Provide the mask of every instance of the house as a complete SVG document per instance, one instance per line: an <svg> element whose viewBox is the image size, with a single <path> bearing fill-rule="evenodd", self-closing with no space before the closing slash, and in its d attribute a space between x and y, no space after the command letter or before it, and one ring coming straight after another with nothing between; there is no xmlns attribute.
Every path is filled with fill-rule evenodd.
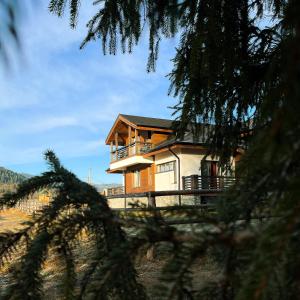
<svg viewBox="0 0 300 300"><path fill-rule="evenodd" d="M110 163L107 173L122 173L124 185L123 192L127 194L139 193L153 191L163 191L178 190L199 189L222 190L232 183L234 179L234 169L236 161L239 159L239 155L232 157L232 171L228 173L221 173L218 163L218 159L207 155L208 146L204 143L213 125L201 125L200 133L197 139L193 138L192 132L187 132L182 139L177 139L172 128L173 120L119 114L112 127L106 139L106 144L111 146L110 156Z"/></svg>

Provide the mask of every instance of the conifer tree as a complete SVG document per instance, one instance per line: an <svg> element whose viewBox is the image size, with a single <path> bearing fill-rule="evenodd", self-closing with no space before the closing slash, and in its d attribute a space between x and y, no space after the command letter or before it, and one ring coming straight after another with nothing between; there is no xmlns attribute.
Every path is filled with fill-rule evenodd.
<svg viewBox="0 0 300 300"><path fill-rule="evenodd" d="M219 154L224 164L242 143L247 150L239 167L243 179L229 195L219 215L224 222L234 224L235 220L242 219L248 220L248 229L255 233L252 261L246 271L241 290L232 292L240 299L287 299L298 298L299 275L296 271L299 265L300 257L296 250L299 245L299 218L300 170L299 166L300 148L300 128L299 124L300 102L300 2L296 0L170 0L154 1L150 0L122 1L95 1L95 15L88 23L88 33L81 46L96 39L101 40L104 53L115 54L118 48L125 52L131 52L134 45L139 43L144 30L148 30L149 40L149 53L148 70L153 71L157 60L160 40L164 38L172 38L178 33L180 40L174 60L174 68L170 75L170 92L180 99L174 110L180 114L178 129L179 135L184 132L189 124L194 124L194 131L197 135L197 124L201 122L213 122L216 126L210 140L212 153ZM79 1L59 1L51 0L49 10L61 16L68 2L70 4L71 27L76 25ZM268 221L260 234L253 229L250 220L259 211L275 218Z"/></svg>
<svg viewBox="0 0 300 300"><path fill-rule="evenodd" d="M15 193L7 194L2 197L0 204L2 209L12 207L35 192L45 189L54 189L54 198L50 205L37 212L21 231L0 234L0 261L2 265L11 260L19 253L20 257L11 268L11 284L7 287L1 287L3 292L1 299L43 299L43 279L41 272L44 263L53 250L64 263L64 291L63 298L68 299L74 299L75 295L79 300L84 297L92 299L145 299L145 294L143 289L136 280L135 270L132 264L128 243L120 224L114 220L114 216L109 208L105 198L101 196L95 188L77 179L75 175L63 168L53 152L48 151L45 155L50 167L49 171L28 180L20 185ZM80 282L80 291L75 293L77 279L74 258L74 250L79 238L83 233L87 234L85 242L92 240L95 245L90 247L92 257Z"/></svg>
<svg viewBox="0 0 300 300"><path fill-rule="evenodd" d="M156 289L158 299L260 299L299 299L300 235L299 199L300 187L300 128L299 123L300 105L300 3L296 0L187 0L183 1L169 0L154 1L132 0L95 1L96 15L88 22L88 33L81 47L92 40L101 39L104 53L115 54L118 48L124 52L133 50L134 45L139 42L145 28L149 30L149 53L148 70L153 71L157 60L160 40L180 34L180 41L174 61L174 68L170 75L171 84L170 92L180 99L175 109L180 115L178 134L182 134L191 123L196 136L199 122L212 122L216 125L210 140L212 153L220 156L223 163L242 145L246 150L238 170L242 178L234 188L218 202L218 212L216 217L206 216L194 212L204 223L202 230L184 232L152 220L142 220L139 225L133 220L137 233L133 239L120 229L131 225L114 216L100 196L96 195L91 187L82 183L60 166L52 152L46 154L54 169L21 185L17 193L3 198L1 204L12 206L24 196L42 187L51 186L57 190L57 196L50 206L40 213L34 223L20 233L1 235L1 257L9 257L17 243L24 239L27 251L11 274L16 280L11 290L7 291L7 299L19 299L21 294L28 295L27 299L38 299L42 298L40 269L49 245L61 248L65 258L68 297L72 298L75 293L73 279L71 244L76 238L76 231L87 226L100 241L99 248L105 244L103 260L106 269L91 269L100 274L82 281L91 284L94 298L143 299L146 295L138 283L130 257L146 244L166 242L173 246L171 254L162 272L161 286ZM220 275L214 282L195 291L191 281L191 272L194 262L208 254L212 255L218 263ZM49 9L60 17L68 6L70 10L70 22L72 27L76 26L80 0L51 0ZM61 206L75 208L69 217L60 216ZM118 292L120 274L127 281ZM110 270L115 270L114 265L122 271L109 278ZM122 250L111 256L106 249Z"/></svg>

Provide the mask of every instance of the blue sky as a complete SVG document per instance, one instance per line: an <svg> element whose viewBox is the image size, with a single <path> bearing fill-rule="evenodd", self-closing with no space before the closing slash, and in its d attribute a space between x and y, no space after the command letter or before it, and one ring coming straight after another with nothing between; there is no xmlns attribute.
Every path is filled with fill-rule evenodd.
<svg viewBox="0 0 300 300"><path fill-rule="evenodd" d="M77 30L71 30L68 25L68 17L58 18L47 11L48 0L42 0L38 6L29 8L21 23L22 53L14 55L10 73L2 67L0 73L0 165L16 171L37 174L46 169L42 153L47 149L54 150L66 167L74 172L82 179L86 180L89 168L92 168L93 181L97 183L121 182L121 176L104 173L109 165L109 147L103 143L118 113L140 115L164 118L171 118L172 110L166 107L175 105L177 101L167 95L169 82L166 76L171 70L172 66L170 59L174 56L176 40L164 41L160 49L160 56L155 73L148 74L146 70L147 56L147 35L131 55L103 56L100 41L87 45L85 49L79 51L79 46L86 33L85 25L95 8L83 4Z"/></svg>

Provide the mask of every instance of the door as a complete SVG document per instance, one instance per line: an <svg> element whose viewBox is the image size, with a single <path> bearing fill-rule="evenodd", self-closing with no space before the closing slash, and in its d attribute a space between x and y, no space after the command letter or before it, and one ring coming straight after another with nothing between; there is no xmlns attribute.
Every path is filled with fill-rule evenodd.
<svg viewBox="0 0 300 300"><path fill-rule="evenodd" d="M217 189L218 187L218 178L216 177L218 174L218 162L216 161L202 160L201 163L201 181L202 189Z"/></svg>

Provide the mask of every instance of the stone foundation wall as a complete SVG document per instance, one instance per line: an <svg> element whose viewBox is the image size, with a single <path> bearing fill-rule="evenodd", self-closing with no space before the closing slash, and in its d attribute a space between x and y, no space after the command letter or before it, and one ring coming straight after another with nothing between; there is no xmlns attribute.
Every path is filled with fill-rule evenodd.
<svg viewBox="0 0 300 300"><path fill-rule="evenodd" d="M116 209L124 209L126 204L126 208L129 208L133 206L130 204L136 204L140 206L148 206L148 199L147 197L135 198L129 198L119 197L121 198L108 199L108 203L111 208ZM156 207L173 206L179 205L180 201L180 196L175 196L171 195L173 196L160 196L156 197ZM185 196L181 196L181 205L196 205L201 204L201 200L200 196L189 196L183 195Z"/></svg>

